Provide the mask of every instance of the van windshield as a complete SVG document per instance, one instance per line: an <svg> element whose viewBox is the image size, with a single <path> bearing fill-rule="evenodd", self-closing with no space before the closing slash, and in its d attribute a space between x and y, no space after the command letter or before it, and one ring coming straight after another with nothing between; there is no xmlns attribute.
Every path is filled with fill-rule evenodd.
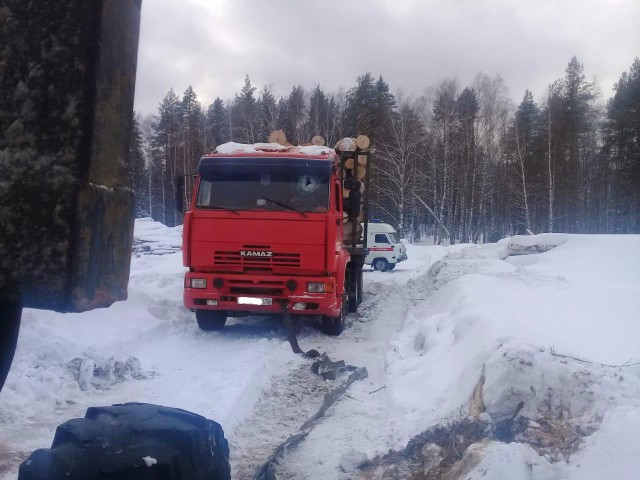
<svg viewBox="0 0 640 480"><path fill-rule="evenodd" d="M203 208L237 210L267 210L288 211L293 209L302 212L328 212L329 200L329 176L283 173L270 174L229 172L217 174L213 177L201 178L197 199L197 208Z"/></svg>
<svg viewBox="0 0 640 480"><path fill-rule="evenodd" d="M391 243L396 244L394 243L398 243L398 239L397 238L396 233L387 233L387 235Z"/></svg>

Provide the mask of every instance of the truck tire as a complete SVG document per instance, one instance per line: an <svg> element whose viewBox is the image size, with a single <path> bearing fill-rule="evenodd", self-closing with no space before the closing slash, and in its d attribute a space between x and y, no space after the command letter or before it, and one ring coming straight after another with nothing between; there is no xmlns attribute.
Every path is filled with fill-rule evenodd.
<svg viewBox="0 0 640 480"><path fill-rule="evenodd" d="M362 266L356 266L352 273L352 287L354 295L349 297L349 312L353 313L357 312L358 306L362 303L363 299L363 273Z"/></svg>
<svg viewBox="0 0 640 480"><path fill-rule="evenodd" d="M211 310L197 309L195 313L196 313L196 318L198 325L202 330L207 331L212 331L219 330L223 328L225 324L227 319L227 315L226 311Z"/></svg>
<svg viewBox="0 0 640 480"><path fill-rule="evenodd" d="M347 298L346 292L343 296L342 306L339 317L321 316L321 329L325 334L333 336L337 336L341 334L344 329L346 321L348 297Z"/></svg>
<svg viewBox="0 0 640 480"><path fill-rule="evenodd" d="M363 271L361 266L358 270L357 275L357 283L356 287L357 297L357 302L358 306L362 303L363 299Z"/></svg>
<svg viewBox="0 0 640 480"><path fill-rule="evenodd" d="M393 264L389 264L388 269L390 271L394 269L397 264L395 263L391 263Z"/></svg>
<svg viewBox="0 0 640 480"><path fill-rule="evenodd" d="M21 318L22 306L20 302L7 298L0 299L0 391L1 391L10 369L17 344Z"/></svg>
<svg viewBox="0 0 640 480"><path fill-rule="evenodd" d="M377 258L373 261L372 265L374 269L382 272L386 272L389 268L389 262L384 258Z"/></svg>
<svg viewBox="0 0 640 480"><path fill-rule="evenodd" d="M72 419L58 426L51 448L35 450L20 466L18 480L104 480L108 479L131 480L135 479L150 480L230 480L229 448L220 425L201 416L183 410L156 405L140 403L128 403L109 407L89 407L84 418Z"/></svg>

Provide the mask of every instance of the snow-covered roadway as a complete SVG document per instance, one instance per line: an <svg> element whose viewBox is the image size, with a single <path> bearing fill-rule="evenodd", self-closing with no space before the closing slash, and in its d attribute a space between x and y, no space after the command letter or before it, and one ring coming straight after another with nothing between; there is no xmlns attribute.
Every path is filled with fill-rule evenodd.
<svg viewBox="0 0 640 480"><path fill-rule="evenodd" d="M632 364L640 360L640 236L568 236L564 245L543 254L503 259L506 244L481 246L408 246L409 259L388 273L365 271L365 301L340 338L327 337L310 327L304 327L298 338L303 349L313 348L353 365L366 367L370 377L355 384L278 468L279 478L337 479L358 477L357 461L403 448L411 437L435 425L475 413L471 400L478 389L485 416L497 418L523 401L522 415L532 421L554 419L581 438L581 448L565 463L550 450L533 450L529 436L509 445L491 440L475 447L480 461L470 462L464 478L509 479L606 478L623 479L640 470L640 451L632 437L640 427L640 368ZM309 361L292 354L279 320L254 318L233 320L220 332L200 332L191 313L182 308L182 268L179 232L147 220L136 221L136 236L139 254L133 256L129 299L104 310L68 315L25 310L17 357L0 399L0 480L15 478L19 463L32 449L49 446L56 425L83 413L88 406L135 401L157 403L191 410L221 423L230 442L233 478L251 478L256 467L315 411L325 393L334 385L310 373Z"/></svg>

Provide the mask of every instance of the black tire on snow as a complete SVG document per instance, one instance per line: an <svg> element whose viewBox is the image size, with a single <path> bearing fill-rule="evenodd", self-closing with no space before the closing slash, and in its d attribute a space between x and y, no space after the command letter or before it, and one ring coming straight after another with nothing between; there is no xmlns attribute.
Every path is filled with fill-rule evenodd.
<svg viewBox="0 0 640 480"><path fill-rule="evenodd" d="M356 287L357 297L357 304L359 305L362 303L363 299L363 273L362 268L361 266L358 270L357 275L357 283Z"/></svg>
<svg viewBox="0 0 640 480"><path fill-rule="evenodd" d="M342 308L339 317L321 316L321 328L324 333L328 335L334 336L338 336L343 332L345 325L346 321L348 297L347 298L346 292L343 296Z"/></svg>
<svg viewBox="0 0 640 480"><path fill-rule="evenodd" d="M394 269L397 264L393 263L394 264L389 264L388 269L390 271Z"/></svg>
<svg viewBox="0 0 640 480"><path fill-rule="evenodd" d="M227 319L227 315L226 311L211 310L197 309L195 313L196 313L196 318L198 325L202 330L207 331L212 331L219 330L223 328L225 324Z"/></svg>
<svg viewBox="0 0 640 480"><path fill-rule="evenodd" d="M359 305L358 301L357 280L357 267L349 267L347 271L346 286L347 284L348 290L347 305L349 313L353 313L357 312L358 305Z"/></svg>
<svg viewBox="0 0 640 480"><path fill-rule="evenodd" d="M69 420L57 428L51 448L35 450L20 466L18 480L104 480L108 479L129 480L226 480L230 480L229 448L220 425L199 415L178 409L149 404L130 403L108 407L88 407L85 417Z"/></svg>
<svg viewBox="0 0 640 480"><path fill-rule="evenodd" d="M358 305L358 301L357 296L349 296L348 301L348 309L349 313L353 313L357 312Z"/></svg>
<svg viewBox="0 0 640 480"><path fill-rule="evenodd" d="M17 343L21 318L22 306L20 301L10 298L5 297L0 300L0 391L1 391L11 366Z"/></svg>
<svg viewBox="0 0 640 480"><path fill-rule="evenodd" d="M378 258L374 260L372 265L374 269L383 272L389 270L389 262L384 258Z"/></svg>

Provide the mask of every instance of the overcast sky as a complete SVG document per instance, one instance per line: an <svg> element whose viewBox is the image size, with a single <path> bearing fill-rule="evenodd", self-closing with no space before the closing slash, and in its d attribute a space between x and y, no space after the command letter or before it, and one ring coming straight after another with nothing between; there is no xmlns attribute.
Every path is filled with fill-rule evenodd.
<svg viewBox="0 0 640 480"><path fill-rule="evenodd" d="M329 92L352 87L358 75L367 71L383 76L394 93L399 87L407 94L420 94L427 87L447 78L456 78L463 88L479 72L503 77L515 102L519 102L525 89L530 88L537 100L542 97L548 84L561 76L573 54L584 64L587 80L597 79L605 98L611 96L614 83L640 53L640 0L281 0L143 0L135 109L144 114L155 113L159 103L172 86L179 96L191 83L205 107L217 96L229 100L242 87L246 73L259 89L270 83L278 95L287 95L293 86L299 84L309 90L318 83Z"/></svg>

